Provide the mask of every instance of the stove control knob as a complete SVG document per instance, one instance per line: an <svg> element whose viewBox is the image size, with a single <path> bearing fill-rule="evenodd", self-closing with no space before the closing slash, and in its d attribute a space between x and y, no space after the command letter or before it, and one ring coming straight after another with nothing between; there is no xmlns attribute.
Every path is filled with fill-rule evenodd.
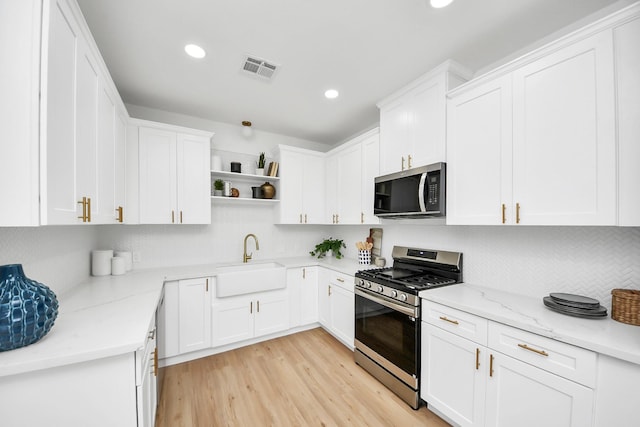
<svg viewBox="0 0 640 427"><path fill-rule="evenodd" d="M403 293L403 294L400 295L400 300L403 301L407 301L407 295Z"/></svg>
<svg viewBox="0 0 640 427"><path fill-rule="evenodd" d="M377 291L378 289L378 292L382 293L384 289L382 286L378 286Z"/></svg>
<svg viewBox="0 0 640 427"><path fill-rule="evenodd" d="M371 288L371 282L367 281L365 282L364 282L363 286L366 288Z"/></svg>
<svg viewBox="0 0 640 427"><path fill-rule="evenodd" d="M396 290L392 290L391 292L391 296L395 298L396 296L397 298L398 294Z"/></svg>

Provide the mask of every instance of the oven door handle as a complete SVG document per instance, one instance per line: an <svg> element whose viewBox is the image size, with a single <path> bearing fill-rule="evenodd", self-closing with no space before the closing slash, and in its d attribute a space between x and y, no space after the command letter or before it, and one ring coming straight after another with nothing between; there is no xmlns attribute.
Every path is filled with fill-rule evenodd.
<svg viewBox="0 0 640 427"><path fill-rule="evenodd" d="M419 317L419 311L418 307L408 307L394 302L382 296L375 294L370 293L357 288L354 290L355 294L367 299L375 302L389 308L416 319Z"/></svg>

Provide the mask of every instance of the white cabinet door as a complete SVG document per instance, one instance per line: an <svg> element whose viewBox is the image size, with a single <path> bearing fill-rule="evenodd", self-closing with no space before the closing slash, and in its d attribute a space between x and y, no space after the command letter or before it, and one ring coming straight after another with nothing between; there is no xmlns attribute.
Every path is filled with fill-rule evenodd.
<svg viewBox="0 0 640 427"><path fill-rule="evenodd" d="M487 381L486 414L486 426L509 427L513 426L530 427L546 426L551 427L583 427L592 425L594 398L593 390L497 352L492 352L493 360L489 362L493 368Z"/></svg>
<svg viewBox="0 0 640 427"><path fill-rule="evenodd" d="M300 324L305 325L314 323L318 321L318 267L302 267L302 279L300 291L300 303L301 311Z"/></svg>
<svg viewBox="0 0 640 427"><path fill-rule="evenodd" d="M175 223L176 219L177 176L176 141L176 133L164 130L140 127L139 132L139 176L140 224L166 224Z"/></svg>
<svg viewBox="0 0 640 427"><path fill-rule="evenodd" d="M338 213L338 203L340 187L339 176L339 160L340 152L329 155L325 160L325 213L326 223L331 224L336 224L337 222L336 214Z"/></svg>
<svg viewBox="0 0 640 427"><path fill-rule="evenodd" d="M49 20L49 32L43 35L43 66L44 72L42 78L43 104L41 112L43 120L41 142L42 157L41 168L41 186L45 190L41 204L41 223L46 224L73 224L78 222L78 208L76 196L76 161L75 157L76 145L76 84L87 63L78 59L78 52L82 51L80 31L67 4L63 1L44 2L43 18Z"/></svg>
<svg viewBox="0 0 640 427"><path fill-rule="evenodd" d="M255 301L254 326L254 336L257 337L289 329L290 323L289 300L289 296L286 290L264 293L260 294Z"/></svg>
<svg viewBox="0 0 640 427"><path fill-rule="evenodd" d="M325 223L325 207L324 203L325 189L325 175L324 154L285 146L280 146L280 164L279 171L281 179L280 184L280 223L287 224L320 224Z"/></svg>
<svg viewBox="0 0 640 427"><path fill-rule="evenodd" d="M408 110L409 107L404 98L401 98L385 106L380 109L380 174L385 175L406 169L407 165L406 153L410 152L409 137L409 123L411 119L411 114Z"/></svg>
<svg viewBox="0 0 640 427"><path fill-rule="evenodd" d="M362 164L362 148L360 144L356 144L341 151L338 156L338 181L337 198L338 202L337 211L337 223L342 224L361 224L361 218Z"/></svg>
<svg viewBox="0 0 640 427"><path fill-rule="evenodd" d="M102 80L99 85L98 98L98 116L97 131L98 129L97 166L95 172L97 176L97 201L91 205L95 209L93 216L92 223L105 224L111 224L115 223L117 218L116 206L116 178L115 174L116 170L115 158L116 154L116 118L117 114L115 101L105 86Z"/></svg>
<svg viewBox="0 0 640 427"><path fill-rule="evenodd" d="M512 163L511 155L512 139L512 125L511 76L505 76L482 85L449 100L447 116L448 120L447 151L447 224L486 225L495 225L508 222L513 215L511 207L512 189L511 183Z"/></svg>
<svg viewBox="0 0 640 427"><path fill-rule="evenodd" d="M0 168L0 200L11 201L11 208L0 209L0 226L39 226L39 149L40 53L42 2L38 0L0 2L0 57L4 59L0 70L0 127L3 137L0 143L0 159L6 159Z"/></svg>
<svg viewBox="0 0 640 427"><path fill-rule="evenodd" d="M180 353L180 330L179 325L180 320L179 285L178 281L165 282L164 289L164 293L159 307L158 326L158 344L159 358L163 359L179 355Z"/></svg>
<svg viewBox="0 0 640 427"><path fill-rule="evenodd" d="M446 161L446 145L445 138L446 116L446 102L445 77L443 75L422 84L412 91L411 95L407 102L410 114L410 125L409 136L410 144L409 149L406 153L406 162L407 168L416 167L438 162Z"/></svg>
<svg viewBox="0 0 640 427"><path fill-rule="evenodd" d="M485 387L488 374L488 350L483 346L424 322L422 326L421 359L421 398L444 415L461 426L483 426L485 417Z"/></svg>
<svg viewBox="0 0 640 427"><path fill-rule="evenodd" d="M290 326L293 327L310 324L318 321L318 267L302 267L287 269L287 287L290 299Z"/></svg>
<svg viewBox="0 0 640 427"><path fill-rule="evenodd" d="M330 280L331 271L324 268L319 268L318 273L318 320L322 326L328 329L331 329L331 317L330 292L331 284Z"/></svg>
<svg viewBox="0 0 640 427"><path fill-rule="evenodd" d="M338 286L330 285L329 293L330 303L330 319L333 333L346 345L352 348L354 347L355 309L355 297L353 291L348 291Z"/></svg>
<svg viewBox="0 0 640 427"><path fill-rule="evenodd" d="M618 224L622 226L640 226L640 193L637 186L640 181L640 169L637 164L640 157L640 104L639 100L640 88L640 50L637 45L640 38L640 17L614 29L615 57L617 99L618 153L618 173L619 215Z"/></svg>
<svg viewBox="0 0 640 427"><path fill-rule="evenodd" d="M380 176L379 132L376 132L365 139L362 143L362 172L361 193L361 223L368 224L379 224L379 219L374 214L374 191L375 193L374 183L375 177Z"/></svg>
<svg viewBox="0 0 640 427"><path fill-rule="evenodd" d="M612 33L605 31L561 49L514 71L513 76L513 189L513 197L517 216L516 223L535 225L616 225L616 186L615 99Z"/></svg>
<svg viewBox="0 0 640 427"><path fill-rule="evenodd" d="M184 134L177 134L177 205L178 217L175 221L182 224L211 224L211 203L210 196L211 192L210 173L210 144L208 138Z"/></svg>
<svg viewBox="0 0 640 427"><path fill-rule="evenodd" d="M253 300L251 296L245 296L247 297L225 298L213 304L212 309L212 346L214 347L241 341L248 339L253 337L253 312L255 309Z"/></svg>
<svg viewBox="0 0 640 427"><path fill-rule="evenodd" d="M184 353L207 348L211 346L211 303L210 284L211 279L207 278L198 278L179 281L179 347L180 353Z"/></svg>
<svg viewBox="0 0 640 427"><path fill-rule="evenodd" d="M115 120L115 157L114 172L115 176L114 183L114 198L115 208L113 213L119 223L123 223L126 214L125 210L126 200L126 167L127 161L126 157L127 119L123 114L117 114ZM126 207L128 211L129 206Z"/></svg>

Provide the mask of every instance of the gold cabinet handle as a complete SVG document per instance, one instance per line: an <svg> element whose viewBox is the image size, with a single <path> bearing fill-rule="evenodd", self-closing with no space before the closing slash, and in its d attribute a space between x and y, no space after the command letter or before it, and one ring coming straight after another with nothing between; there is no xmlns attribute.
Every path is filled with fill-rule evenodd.
<svg viewBox="0 0 640 427"><path fill-rule="evenodd" d="M253 303L251 300L250 305L250 312L252 315L253 311Z"/></svg>
<svg viewBox="0 0 640 427"><path fill-rule="evenodd" d="M459 322L456 320L452 320L448 318L445 316L440 316L439 318L444 321L457 325L459 325Z"/></svg>
<svg viewBox="0 0 640 427"><path fill-rule="evenodd" d="M209 280L207 277L206 282L206 292L210 291L209 290Z"/></svg>
<svg viewBox="0 0 640 427"><path fill-rule="evenodd" d="M341 278L339 278L335 279L339 282L344 283L345 281L345 280Z"/></svg>
<svg viewBox="0 0 640 427"><path fill-rule="evenodd" d="M339 214L336 214L336 224L339 224Z"/></svg>
<svg viewBox="0 0 640 427"><path fill-rule="evenodd" d="M300 215L299 223L302 224L303 223L302 218L302 212Z"/></svg>
<svg viewBox="0 0 640 427"><path fill-rule="evenodd" d="M258 313L260 312L260 308L259 299L257 302L257 311Z"/></svg>
<svg viewBox="0 0 640 427"><path fill-rule="evenodd" d="M172 223L175 223L175 212L173 209L171 215L172 219Z"/></svg>
<svg viewBox="0 0 640 427"><path fill-rule="evenodd" d="M91 198L87 197L87 222L91 222Z"/></svg>
<svg viewBox="0 0 640 427"><path fill-rule="evenodd" d="M501 208L502 214L502 224L505 224L506 222L506 204L503 203Z"/></svg>
<svg viewBox="0 0 640 427"><path fill-rule="evenodd" d="M307 221L307 214L304 214L304 222L306 225Z"/></svg>
<svg viewBox="0 0 640 427"><path fill-rule="evenodd" d="M479 348L476 348L476 360L475 364L476 370L479 370L480 365L479 358L480 352Z"/></svg>
<svg viewBox="0 0 640 427"><path fill-rule="evenodd" d="M494 357L492 353L490 356L490 361L489 374L491 378L493 375L493 365Z"/></svg>
<svg viewBox="0 0 640 427"><path fill-rule="evenodd" d="M333 214L332 217L332 224L335 224L335 214Z"/></svg>
<svg viewBox="0 0 640 427"><path fill-rule="evenodd" d="M406 169L410 169L412 167L411 163L412 157L411 155L408 155L408 168Z"/></svg>
<svg viewBox="0 0 640 427"><path fill-rule="evenodd" d="M365 213L361 212L361 224L364 224L364 214Z"/></svg>
<svg viewBox="0 0 640 427"><path fill-rule="evenodd" d="M401 158L401 164L402 162L401 169L403 172L405 169L405 159L403 155Z"/></svg>
<svg viewBox="0 0 640 427"><path fill-rule="evenodd" d="M182 225L183 221L183 213L181 209L180 211L180 222Z"/></svg>
<svg viewBox="0 0 640 427"><path fill-rule="evenodd" d="M306 277L306 268L303 268L302 271L302 278L305 279Z"/></svg>
<svg viewBox="0 0 640 427"><path fill-rule="evenodd" d="M520 222L520 204L518 203L516 203L516 224L519 224Z"/></svg>
<svg viewBox="0 0 640 427"><path fill-rule="evenodd" d="M329 285L328 288L328 296L331 296L331 285Z"/></svg>
<svg viewBox="0 0 640 427"><path fill-rule="evenodd" d="M77 204L82 204L82 216L79 216L76 218L81 219L82 219L82 222L86 222L87 218L86 213L86 197L83 197L82 200L77 202Z"/></svg>
<svg viewBox="0 0 640 427"><path fill-rule="evenodd" d="M543 350L540 350L530 347L526 344L518 344L518 347L538 354L544 356L549 356L549 354Z"/></svg>
<svg viewBox="0 0 640 427"><path fill-rule="evenodd" d="M123 208L124 207L120 206L114 210L117 212L116 222L123 223Z"/></svg>

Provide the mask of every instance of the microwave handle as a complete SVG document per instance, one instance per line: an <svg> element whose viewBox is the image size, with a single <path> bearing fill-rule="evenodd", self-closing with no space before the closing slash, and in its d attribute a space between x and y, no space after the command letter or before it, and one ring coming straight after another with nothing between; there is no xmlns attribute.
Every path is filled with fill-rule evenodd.
<svg viewBox="0 0 640 427"><path fill-rule="evenodd" d="M426 209L424 197L424 190L426 182L427 174L426 172L421 174L420 183L419 182L418 193L418 197L420 209L421 212L426 212Z"/></svg>

